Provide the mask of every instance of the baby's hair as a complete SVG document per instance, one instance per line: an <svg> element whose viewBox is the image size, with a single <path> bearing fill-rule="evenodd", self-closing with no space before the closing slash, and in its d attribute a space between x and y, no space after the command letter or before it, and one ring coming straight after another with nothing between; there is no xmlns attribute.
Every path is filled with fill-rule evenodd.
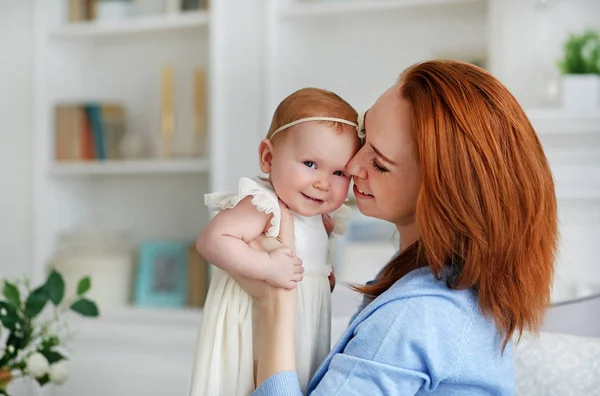
<svg viewBox="0 0 600 396"><path fill-rule="evenodd" d="M357 111L347 102L333 92L322 89L308 87L296 91L289 95L279 104L274 113L270 127L266 136L267 139L271 139L278 128L289 123L303 118L312 117L330 117L343 119L352 122L356 122L358 117ZM335 128L340 132L349 126L338 122L326 121L315 121L328 124ZM283 133L277 133L278 136Z"/></svg>

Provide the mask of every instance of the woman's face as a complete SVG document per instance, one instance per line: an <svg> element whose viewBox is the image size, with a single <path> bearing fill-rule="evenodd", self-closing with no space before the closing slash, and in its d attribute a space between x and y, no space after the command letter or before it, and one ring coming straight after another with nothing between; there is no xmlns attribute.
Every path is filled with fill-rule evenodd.
<svg viewBox="0 0 600 396"><path fill-rule="evenodd" d="M355 194L358 208L365 215L385 220L393 223L398 227L414 224L417 198L421 180L419 167L411 132L411 123L409 103L400 96L400 85L395 85L384 93L367 113L365 119L366 140L364 145L347 165L347 172L353 177Z"/></svg>

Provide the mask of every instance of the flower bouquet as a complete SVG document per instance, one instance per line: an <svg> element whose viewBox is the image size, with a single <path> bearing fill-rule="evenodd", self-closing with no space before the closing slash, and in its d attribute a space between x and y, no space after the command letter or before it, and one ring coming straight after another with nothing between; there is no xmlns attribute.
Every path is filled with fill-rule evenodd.
<svg viewBox="0 0 600 396"><path fill-rule="evenodd" d="M65 298L65 283L61 274L56 271L52 271L43 285L32 289L28 278L12 282L3 280L0 304L0 395L7 395L7 385L16 378L29 377L35 380L42 386L48 383L61 384L67 380L68 375L66 350L67 342L71 335L68 324L63 317L69 311L88 317L96 317L100 314L96 303L85 296L91 287L90 277L84 277L78 282L76 296Z"/></svg>

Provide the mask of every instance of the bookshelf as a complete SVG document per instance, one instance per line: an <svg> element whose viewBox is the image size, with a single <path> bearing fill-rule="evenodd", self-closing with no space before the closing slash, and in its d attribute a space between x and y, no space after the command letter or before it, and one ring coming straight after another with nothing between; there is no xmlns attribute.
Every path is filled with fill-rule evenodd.
<svg viewBox="0 0 600 396"><path fill-rule="evenodd" d="M264 9L253 2L211 1L209 10L159 13L113 21L68 22L68 0L35 0L31 2L33 32L32 187L32 275L34 284L42 281L57 250L60 234L73 229L99 227L104 230L126 230L136 244L149 240L168 241L194 241L210 216L203 204L203 196L206 192L235 188L239 176L259 173L254 149L264 134L263 72L265 48L263 32L256 28L264 22ZM43 395L168 394L185 394L192 365L194 343L201 315L198 308L141 308L134 305L102 307L99 320L75 320L76 337L71 370L72 379L63 387L45 390ZM115 160L109 156L101 160L56 161L55 105L79 103L116 102L125 107L127 131L143 137L145 153ZM164 152L164 137L161 133L161 79L166 67L171 70L175 126L172 156ZM190 147L196 126L193 75L199 67L206 69L205 92L206 131L202 153L198 153ZM146 6L152 1L135 2Z"/></svg>

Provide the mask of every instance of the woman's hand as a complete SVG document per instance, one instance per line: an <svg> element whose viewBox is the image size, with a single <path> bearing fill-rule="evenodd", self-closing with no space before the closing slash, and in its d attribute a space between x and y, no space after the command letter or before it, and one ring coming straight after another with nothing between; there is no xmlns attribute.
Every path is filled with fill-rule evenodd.
<svg viewBox="0 0 600 396"><path fill-rule="evenodd" d="M329 282L330 286L330 290L332 293L334 289L336 284L336 280L333 268L332 271L328 277Z"/></svg>
<svg viewBox="0 0 600 396"><path fill-rule="evenodd" d="M334 227L335 229L335 223L332 217L328 214L322 214L322 218L324 226L328 236L331 236L331 232L332 234Z"/></svg>
<svg viewBox="0 0 600 396"><path fill-rule="evenodd" d="M328 214L322 214L322 218L324 226L328 236L331 236L332 231L335 227L335 222L332 217ZM336 284L336 280L335 275L333 269L331 273L328 277L329 282L330 286L330 290L332 293L334 289Z"/></svg>

